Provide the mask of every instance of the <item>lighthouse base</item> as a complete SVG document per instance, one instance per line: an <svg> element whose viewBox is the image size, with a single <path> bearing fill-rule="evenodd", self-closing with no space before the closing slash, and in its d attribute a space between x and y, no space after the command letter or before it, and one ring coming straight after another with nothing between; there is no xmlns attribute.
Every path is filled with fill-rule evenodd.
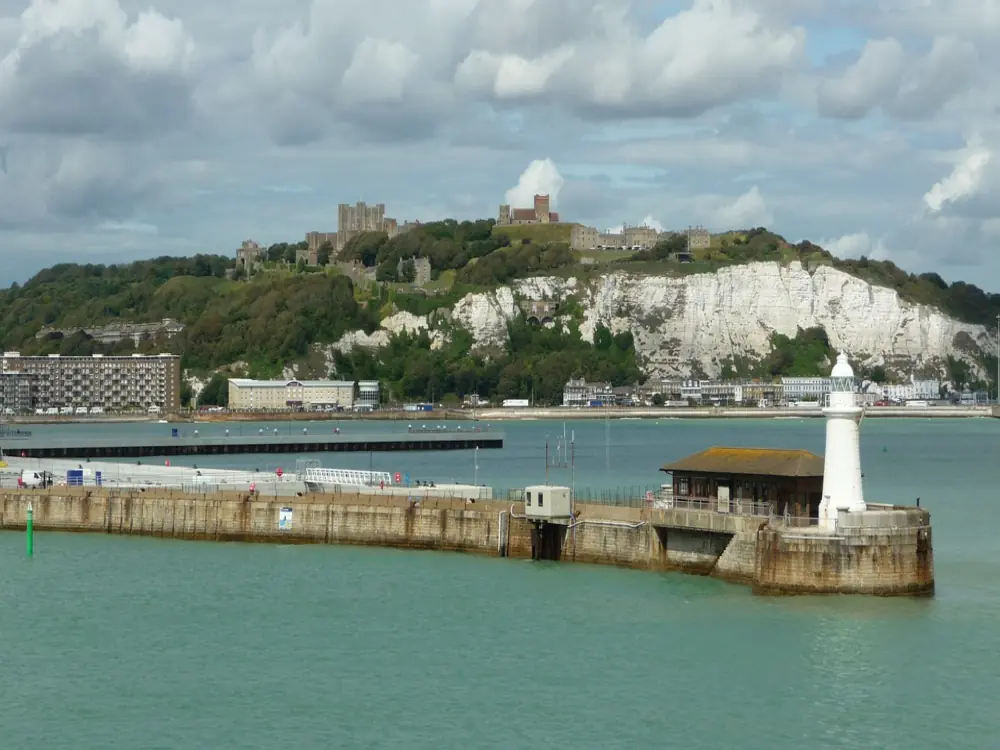
<svg viewBox="0 0 1000 750"><path fill-rule="evenodd" d="M864 594L880 596L931 596L934 592L933 553L929 513L919 508L869 505L868 511L841 514L834 530L815 527L799 528L772 523L758 531L753 589L758 594Z"/></svg>

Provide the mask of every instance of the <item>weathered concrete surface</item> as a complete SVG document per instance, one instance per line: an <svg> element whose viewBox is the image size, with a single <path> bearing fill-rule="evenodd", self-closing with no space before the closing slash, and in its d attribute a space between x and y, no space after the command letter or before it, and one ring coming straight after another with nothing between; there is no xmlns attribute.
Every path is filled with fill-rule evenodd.
<svg viewBox="0 0 1000 750"><path fill-rule="evenodd" d="M666 511L581 504L572 524L537 526L523 517L522 504L425 498L415 505L405 498L377 495L307 495L283 498L264 498L239 493L191 494L163 489L122 491L64 487L45 490L0 490L0 529L24 529L30 502L37 531L75 531L223 541L348 544L461 551L492 555L618 565L647 570L678 570L746 583L762 593L932 594L933 572L929 517L924 510L908 511L897 517L916 525L902 529L889 523L892 514L877 512L833 540L810 529L771 527L767 518L686 511ZM281 508L292 508L291 528L278 528Z"/></svg>
<svg viewBox="0 0 1000 750"><path fill-rule="evenodd" d="M874 526L839 530L837 534L825 534L815 529L764 528L758 533L753 591L764 594L808 594L859 593L882 596L904 595L913 596L931 596L934 592L932 533L927 514L927 525Z"/></svg>

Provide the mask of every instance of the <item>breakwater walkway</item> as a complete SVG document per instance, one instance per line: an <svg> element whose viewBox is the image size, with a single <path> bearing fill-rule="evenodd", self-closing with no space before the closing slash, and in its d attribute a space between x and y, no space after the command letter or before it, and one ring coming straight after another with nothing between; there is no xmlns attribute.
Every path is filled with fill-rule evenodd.
<svg viewBox="0 0 1000 750"><path fill-rule="evenodd" d="M0 530L25 530L29 506L36 532L71 531L222 541L346 544L475 552L494 556L618 565L648 570L678 570L747 584L760 593L795 593L932 594L934 585L929 516L924 509L884 507L869 524L850 524L836 534L816 533L817 529L791 528L772 518L681 508L627 508L576 502L572 518L562 523L544 523L526 517L523 503L457 500L430 496L415 498L361 491L328 495L308 494L292 497L265 496L241 492L220 492L204 495L163 488L121 491L80 487L54 487L47 490L0 490ZM36 553L44 555L44 540L36 540Z"/></svg>
<svg viewBox="0 0 1000 750"><path fill-rule="evenodd" d="M504 448L503 432L426 430L413 429L406 432L361 435L327 434L202 436L195 435L152 437L143 437L125 442L122 438L111 436L30 437L4 440L1 447L6 454L34 458L136 458L156 456L194 456L199 455L343 452L432 451Z"/></svg>

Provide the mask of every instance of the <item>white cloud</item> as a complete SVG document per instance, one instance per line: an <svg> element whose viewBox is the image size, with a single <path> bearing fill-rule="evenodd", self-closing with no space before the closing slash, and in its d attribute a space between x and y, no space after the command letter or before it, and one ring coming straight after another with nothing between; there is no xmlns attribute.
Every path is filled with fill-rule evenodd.
<svg viewBox="0 0 1000 750"><path fill-rule="evenodd" d="M905 54L901 45L895 38L880 40L871 40L866 43L857 61L839 76L821 82L818 92L818 107L822 114L835 117L856 118L864 116L880 103L884 98L897 89L905 63Z"/></svg>
<svg viewBox="0 0 1000 750"><path fill-rule="evenodd" d="M629 226L647 227L655 230L658 232L663 232L663 225L649 214L646 217L636 224L630 224ZM606 229L605 232L609 234L623 234L626 225L623 223L612 226Z"/></svg>
<svg viewBox="0 0 1000 750"><path fill-rule="evenodd" d="M883 238L872 238L866 231L842 236L835 239L824 240L818 243L822 247L834 255L841 258L859 258L863 256L874 260L887 260L890 254Z"/></svg>
<svg viewBox="0 0 1000 750"><path fill-rule="evenodd" d="M490 47L490 39L480 39L482 46L471 49L456 71L456 82L464 88L494 99L545 97L588 111L603 110L631 115L691 116L722 104L764 93L775 92L783 74L792 69L802 58L806 35L803 29L770 24L770 19L755 12L747 3L730 0L694 0L690 8L667 18L648 34L637 33L627 13L630 3L620 0L599 5L582 14L575 6L574 20L586 26L575 40L528 54ZM527 4L535 8L557 2Z"/></svg>
<svg viewBox="0 0 1000 750"><path fill-rule="evenodd" d="M534 195L539 194L546 194L550 196L550 206L555 210L560 192L565 182L554 162L550 159L534 160L520 175L517 185L506 191L505 202L514 208L528 208L534 205Z"/></svg>
<svg viewBox="0 0 1000 750"><path fill-rule="evenodd" d="M0 254L0 277L20 276L44 264L101 251L103 259L193 250L229 252L242 238L288 242L313 229L336 230L336 202L384 202L391 216L422 219L490 216L507 191L514 205L530 206L534 193L551 193L566 219L601 226L656 222L651 211L675 226L703 223L715 229L765 225L793 240L828 236L838 252L875 256L891 247L894 261L920 271L964 266L982 284L1000 289L1000 256L992 257L1000 222L1000 136L997 127L1000 3L996 0L673 0L669 3L628 0L290 0L241 0L239 14L204 0L19 0L0 4L0 248L31 249ZM984 134L963 151L946 152L971 131ZM528 166L515 188L510 165Z"/></svg>
<svg viewBox="0 0 1000 750"><path fill-rule="evenodd" d="M957 162L949 175L935 184L923 197L924 202L931 213L940 213L946 206L975 196L983 184L986 168L992 157L992 151L983 144L981 139L973 138L958 156Z"/></svg>
<svg viewBox="0 0 1000 750"><path fill-rule="evenodd" d="M369 37L365 37L359 45L342 77L341 82L344 92L354 103L362 105L374 102L397 102L402 99L411 70L420 57L402 43Z"/></svg>
<svg viewBox="0 0 1000 750"><path fill-rule="evenodd" d="M662 232L664 228L662 224L650 215L648 215L640 222L640 226L648 227L657 231L658 232Z"/></svg>
<svg viewBox="0 0 1000 750"><path fill-rule="evenodd" d="M767 206L758 186L754 185L749 190L732 201L718 206L711 214L710 222L713 228L721 230L740 229L771 225L774 221L774 216Z"/></svg>
<svg viewBox="0 0 1000 750"><path fill-rule="evenodd" d="M151 9L141 12L131 23L117 0L33 0L20 17L20 34L14 47L0 61L0 128L27 133L52 133L61 135L106 134L143 137L185 120L193 87L190 77L195 57L195 45L179 19L170 19Z"/></svg>
<svg viewBox="0 0 1000 750"><path fill-rule="evenodd" d="M931 48L924 57L911 58L897 39L868 40L856 62L838 75L825 78L818 84L817 101L820 114L843 119L858 119L881 107L891 116L906 119L924 118L934 113L974 84L978 65L978 53L973 43L951 36L934 38Z"/></svg>

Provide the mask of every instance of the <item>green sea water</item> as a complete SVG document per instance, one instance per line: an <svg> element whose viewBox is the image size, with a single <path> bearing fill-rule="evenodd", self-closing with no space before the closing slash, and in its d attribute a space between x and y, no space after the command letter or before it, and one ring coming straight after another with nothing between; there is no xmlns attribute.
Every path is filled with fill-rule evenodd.
<svg viewBox="0 0 1000 750"><path fill-rule="evenodd" d="M992 748L1000 746L1000 553L996 506L1000 423L986 420L871 420L862 430L866 495L872 501L911 502L919 496L933 519L937 594L932 600L878 600L859 597L756 598L745 587L682 575L449 554L342 547L221 544L50 533L36 534L34 559L25 560L23 533L0 533L0 748L743 748ZM658 465L711 444L823 448L822 421L576 422L578 483L598 487L659 482ZM563 432L561 423L506 424L507 448L479 453L479 481L515 485L544 477L544 437ZM462 453L323 457L326 466L366 466L470 480L475 456ZM125 436L162 426L115 426Z"/></svg>

